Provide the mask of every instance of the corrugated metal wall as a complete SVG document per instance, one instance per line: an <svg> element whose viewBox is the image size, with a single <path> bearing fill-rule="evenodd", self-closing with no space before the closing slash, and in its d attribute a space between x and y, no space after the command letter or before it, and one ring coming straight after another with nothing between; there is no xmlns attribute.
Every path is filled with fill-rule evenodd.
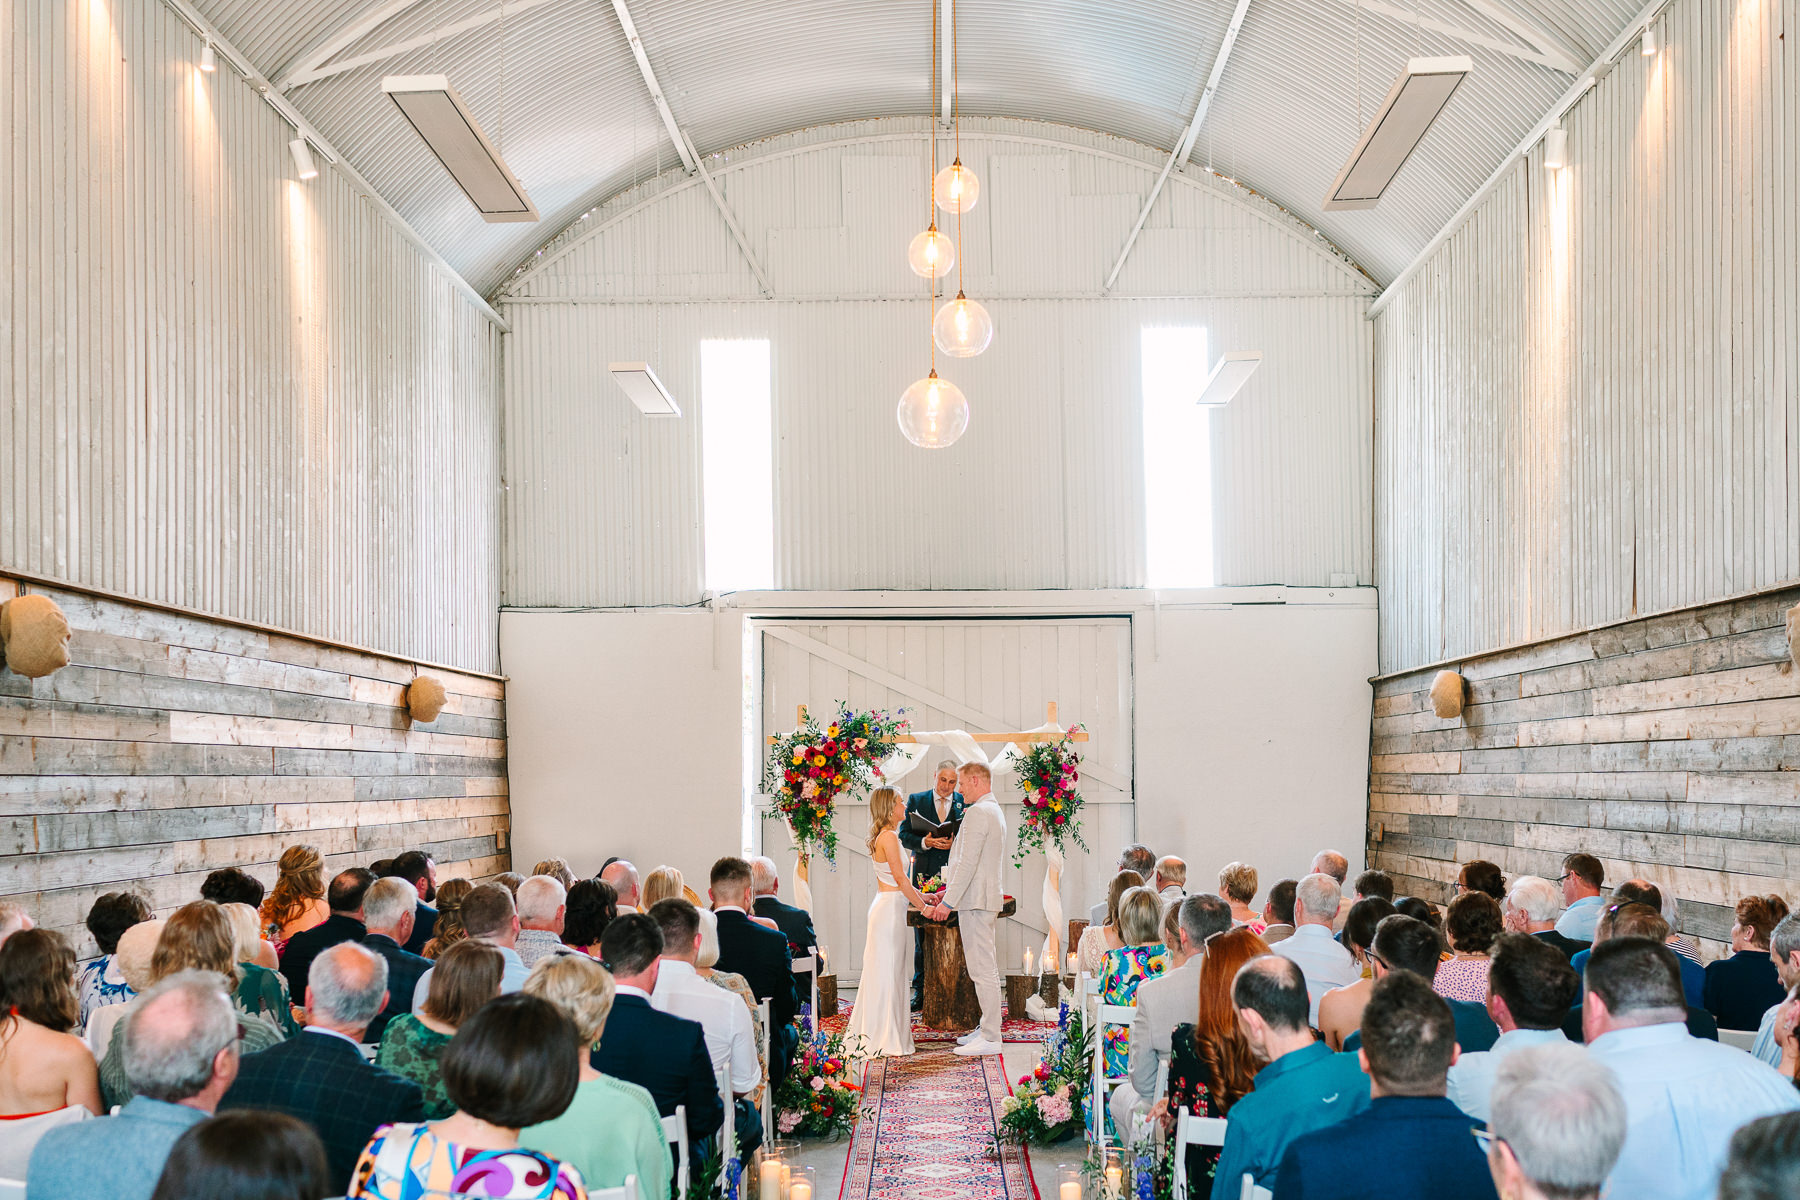
<svg viewBox="0 0 1800 1200"><path fill-rule="evenodd" d="M1227 349L1262 349L1264 366L1212 428L1219 583L1326 584L1334 571L1370 582L1370 329L1362 317L1373 285L1317 236L1252 194L1200 173L1171 179L1111 297L1100 289L1161 162L1133 143L1036 123L989 121L964 130L961 155L982 177L983 201L964 219L965 287L993 310L999 333L986 355L937 367L971 397L971 430L951 451L927 454L904 443L893 420L899 393L929 367L931 304L903 261L905 245L926 219L927 125L896 119L806 132L754 146L710 166L778 297L767 301L699 181L665 176L617 199L553 243L498 299L514 330L507 343L507 604L522 606L664 604L696 601L701 591L698 343L705 337L769 337L775 370L777 584L794 589L1095 588L1143 583L1139 330L1147 324L1199 322L1210 330L1209 358ZM606 376L607 362L649 359L685 408L681 421L643 420Z"/></svg>
<svg viewBox="0 0 1800 1200"><path fill-rule="evenodd" d="M1800 576L1800 111L1794 38L1800 3L1679 1L1658 25L1664 46L1653 59L1630 52L1568 115L1572 166L1556 175L1545 171L1540 150L1523 162L1377 318L1377 540L1383 669L1389 671L1759 589Z"/></svg>
<svg viewBox="0 0 1800 1200"><path fill-rule="evenodd" d="M210 76L197 69L202 44L187 25L155 0L0 6L0 126L14 132L0 152L0 192L7 217L0 231L0 566L471 669L497 667L498 543L498 333L492 322L373 205L325 164L312 182L293 180L288 125L224 63Z"/></svg>

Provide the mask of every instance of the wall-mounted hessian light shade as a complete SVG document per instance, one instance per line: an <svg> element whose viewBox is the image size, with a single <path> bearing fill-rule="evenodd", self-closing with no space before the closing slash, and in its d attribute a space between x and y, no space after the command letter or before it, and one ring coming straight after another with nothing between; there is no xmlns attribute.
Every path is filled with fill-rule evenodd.
<svg viewBox="0 0 1800 1200"><path fill-rule="evenodd" d="M933 182L933 194L936 205L946 213L961 214L973 208L979 199L980 189L979 181L972 170L964 166L959 157L951 165L938 172Z"/></svg>
<svg viewBox="0 0 1800 1200"><path fill-rule="evenodd" d="M969 299L959 290L957 297L939 308L933 320L933 339L938 349L950 357L967 358L981 354L990 344L994 335L994 321L983 305Z"/></svg>
<svg viewBox="0 0 1800 1200"><path fill-rule="evenodd" d="M966 431L969 419L969 406L964 394L955 384L939 378L934 368L927 377L912 384L902 395L897 410L897 419L904 436L915 446L930 449L949 447Z"/></svg>
<svg viewBox="0 0 1800 1200"><path fill-rule="evenodd" d="M956 260L955 248L951 239L941 233L933 223L923 232L914 237L908 248L908 262L913 272L921 277L931 279L941 278L951 270Z"/></svg>

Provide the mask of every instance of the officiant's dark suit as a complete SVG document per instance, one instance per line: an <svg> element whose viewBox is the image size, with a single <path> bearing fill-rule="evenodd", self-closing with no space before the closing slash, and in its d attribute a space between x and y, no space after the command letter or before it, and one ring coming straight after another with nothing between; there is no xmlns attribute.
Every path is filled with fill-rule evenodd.
<svg viewBox="0 0 1800 1200"><path fill-rule="evenodd" d="M924 836L911 828L911 817L915 812L931 823L960 819L964 813L965 801L960 791L951 793L948 815L940 819L935 789L926 790L909 795L905 814L897 831L900 842L913 854L912 878L915 886L934 876L940 876L946 867L951 852L947 849L933 849L923 846ZM915 949L911 1007L920 1008L923 967L923 949L922 930L914 929Z"/></svg>

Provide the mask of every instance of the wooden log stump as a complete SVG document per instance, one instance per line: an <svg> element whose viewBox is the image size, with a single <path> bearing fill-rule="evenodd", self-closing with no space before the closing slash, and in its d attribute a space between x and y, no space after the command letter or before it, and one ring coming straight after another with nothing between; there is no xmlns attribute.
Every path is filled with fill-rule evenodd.
<svg viewBox="0 0 1800 1200"><path fill-rule="evenodd" d="M819 976L818 983L819 1011L825 1017L835 1016L838 1011L838 977L834 974L827 974Z"/></svg>
<svg viewBox="0 0 1800 1200"><path fill-rule="evenodd" d="M929 921L918 910L909 910L908 925L921 930L924 954L921 1021L929 1029L948 1032L963 1032L980 1026L980 1009L973 984L968 975L955 912L944 922ZM1008 896L1000 916L1009 917L1017 912L1016 900Z"/></svg>
<svg viewBox="0 0 1800 1200"><path fill-rule="evenodd" d="M1060 1002L1061 981L1059 976L1053 973L1048 973L1039 977L1038 997L1051 1009L1055 1010Z"/></svg>
<svg viewBox="0 0 1800 1200"><path fill-rule="evenodd" d="M1006 975L1004 982L1004 987L1007 1015L1016 1020L1025 1020L1030 1019L1026 1009L1026 1003L1029 998L1037 993L1038 977L1031 975L1015 975Z"/></svg>

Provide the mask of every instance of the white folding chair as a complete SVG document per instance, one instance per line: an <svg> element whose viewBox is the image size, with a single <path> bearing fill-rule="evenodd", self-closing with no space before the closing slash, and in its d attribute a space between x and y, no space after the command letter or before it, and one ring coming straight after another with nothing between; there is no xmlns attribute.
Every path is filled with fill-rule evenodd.
<svg viewBox="0 0 1800 1200"><path fill-rule="evenodd" d="M716 1070L715 1074L726 1116L720 1133L721 1167L718 1183L718 1191L725 1192L729 1186L729 1165L737 1150L735 1095L732 1089L730 1077L730 1066L729 1061L724 1067Z"/></svg>
<svg viewBox="0 0 1800 1200"><path fill-rule="evenodd" d="M764 1144L771 1145L775 1137L775 1115L773 1110L774 1076L774 1034L771 1012L771 1002L765 998L759 1004L763 1035L763 1061L767 1066L760 1108L763 1128Z"/></svg>
<svg viewBox="0 0 1800 1200"><path fill-rule="evenodd" d="M23 1200L26 1194L26 1184L23 1180L0 1179L0 1200Z"/></svg>
<svg viewBox="0 0 1800 1200"><path fill-rule="evenodd" d="M1240 1200L1272 1200L1272 1192L1268 1189L1256 1185L1254 1175L1247 1172L1243 1176L1240 1193Z"/></svg>
<svg viewBox="0 0 1800 1200"><path fill-rule="evenodd" d="M608 1189L587 1189L588 1200L639 1200L637 1175L629 1175L621 1186Z"/></svg>
<svg viewBox="0 0 1800 1200"><path fill-rule="evenodd" d="M812 1026L815 1033L819 1030L821 1015L818 1006L818 983L817 954L791 960L791 970L796 975L805 974L809 976L810 1005L809 1010L812 1014Z"/></svg>
<svg viewBox="0 0 1800 1200"><path fill-rule="evenodd" d="M1754 1045L1757 1035L1755 1031L1721 1029L1718 1032L1718 1038L1721 1043L1749 1052Z"/></svg>
<svg viewBox="0 0 1800 1200"><path fill-rule="evenodd" d="M1174 1171L1173 1192L1174 1200L1188 1200L1187 1159L1186 1151L1189 1146L1210 1147L1223 1147L1226 1138L1227 1120L1223 1118L1193 1116L1188 1108L1183 1107L1178 1110L1174 1148ZM1247 1186L1253 1185L1253 1177L1246 1175Z"/></svg>
<svg viewBox="0 0 1800 1200"><path fill-rule="evenodd" d="M687 1200L690 1184L689 1139L685 1105L680 1105L672 1116L661 1118L665 1140L678 1151L676 1200Z"/></svg>
<svg viewBox="0 0 1800 1200"><path fill-rule="evenodd" d="M1106 1128L1112 1089L1130 1078L1128 1074L1115 1076L1107 1075L1104 1032L1107 1026L1130 1025L1135 1015L1135 1006L1103 1004L1097 998L1093 1004L1091 1079L1090 1095L1093 1117L1090 1139L1103 1157L1107 1143Z"/></svg>

